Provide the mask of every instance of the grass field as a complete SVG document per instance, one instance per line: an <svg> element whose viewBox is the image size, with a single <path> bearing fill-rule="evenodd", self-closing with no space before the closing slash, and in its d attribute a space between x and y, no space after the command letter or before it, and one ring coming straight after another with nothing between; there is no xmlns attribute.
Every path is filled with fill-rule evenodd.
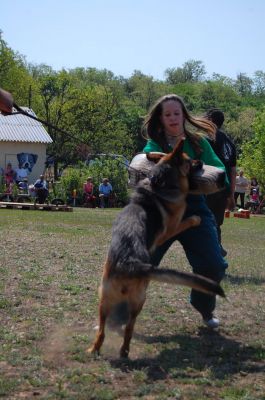
<svg viewBox="0 0 265 400"><path fill-rule="evenodd" d="M98 287L103 263L109 245L112 221L118 210L75 209L73 213L36 211L0 210L1 248L0 266L0 398L13 399L87 399L104 400L121 399L242 400L265 399L265 313L264 308L265 286L265 218L261 216L248 219L229 218L225 220L223 231L224 246L229 252L229 268L223 285L229 301L218 299L217 313L222 322L220 329L212 333L202 326L200 317L188 303L189 289L153 283L149 287L146 304L137 321L129 360L120 360L118 356L121 339L116 333L108 332L100 357L94 358L85 352L94 338L97 321ZM182 249L179 244L175 242L163 260L163 265L182 270L190 270Z"/></svg>

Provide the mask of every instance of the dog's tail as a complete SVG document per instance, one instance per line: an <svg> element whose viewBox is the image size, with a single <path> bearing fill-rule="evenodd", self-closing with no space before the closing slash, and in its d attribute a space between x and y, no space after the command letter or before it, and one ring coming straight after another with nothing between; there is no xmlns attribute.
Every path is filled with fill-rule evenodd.
<svg viewBox="0 0 265 400"><path fill-rule="evenodd" d="M221 286L216 282L212 280L201 275L185 272L181 272L176 270L165 268L157 268L152 265L153 264L145 263L134 259L126 262L126 269L124 269L124 263L120 263L116 264L115 273L111 273L114 275L121 276L126 276L129 278L146 278L150 280L156 281L163 282L175 285L181 285L186 286L204 293L212 295L218 295L222 297L226 297L224 292Z"/></svg>
<svg viewBox="0 0 265 400"><path fill-rule="evenodd" d="M188 273L184 272L180 272L172 269L166 269L152 269L148 274L148 278L155 281L163 282L167 283L187 286L196 290L212 295L218 295L225 298L225 294L221 286L216 282L212 280L197 274Z"/></svg>

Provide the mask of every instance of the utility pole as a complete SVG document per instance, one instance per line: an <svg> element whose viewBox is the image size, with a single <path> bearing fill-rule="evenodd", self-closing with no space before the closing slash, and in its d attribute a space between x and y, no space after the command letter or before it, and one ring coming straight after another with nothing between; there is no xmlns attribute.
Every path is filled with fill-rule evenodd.
<svg viewBox="0 0 265 400"><path fill-rule="evenodd" d="M32 87L30 84L29 88L28 97L28 105L29 109L31 109L32 97Z"/></svg>

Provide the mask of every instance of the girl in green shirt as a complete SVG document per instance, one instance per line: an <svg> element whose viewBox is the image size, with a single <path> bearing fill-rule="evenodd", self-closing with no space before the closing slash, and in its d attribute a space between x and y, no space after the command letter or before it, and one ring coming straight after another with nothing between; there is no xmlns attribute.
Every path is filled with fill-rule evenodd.
<svg viewBox="0 0 265 400"><path fill-rule="evenodd" d="M185 138L183 151L187 153L192 159L200 159L206 164L225 169L224 165L216 155L208 142L204 136L206 134L214 138L216 128L214 124L203 118L195 118L188 111L182 99L173 93L162 97L156 102L145 119L144 126L145 135L148 140L143 152L155 151L170 152L176 143L180 138ZM201 217L201 224L197 227L191 228L171 239L158 248L151 256L152 263L158 266L163 256L174 241L177 240L181 243L194 273L200 274L216 281L220 282L225 274L225 270L228 266L221 254L221 249L218 240L216 225L213 215L206 205L205 197L198 195L189 195L187 198L187 209L184 218L193 215L197 215ZM215 297L193 290L191 292L191 303L200 313L205 324L210 328L218 328L220 321L214 314L216 303ZM204 133L194 132L194 127L204 132ZM192 131L188 129L188 123L193 127Z"/></svg>

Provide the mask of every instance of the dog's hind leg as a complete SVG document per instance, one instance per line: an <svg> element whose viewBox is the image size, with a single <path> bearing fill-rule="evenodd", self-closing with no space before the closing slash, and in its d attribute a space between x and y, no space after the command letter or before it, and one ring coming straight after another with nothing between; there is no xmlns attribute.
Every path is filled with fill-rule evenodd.
<svg viewBox="0 0 265 400"><path fill-rule="evenodd" d="M125 327L124 334L124 340L120 350L120 357L127 358L129 353L131 339L133 334L134 327L136 320L137 317L141 311L144 304L145 303L146 293L147 282L144 282L144 286L142 287L137 286L134 288L136 288L138 292L138 296L142 296L137 300L139 301L132 301L132 298L130 302L129 301L130 307L130 315L129 320Z"/></svg>
<svg viewBox="0 0 265 400"><path fill-rule="evenodd" d="M101 347L104 341L105 335L105 325L107 316L104 310L102 309L104 308L102 304L101 304L99 308L99 327L95 342L94 343L92 347L87 350L90 353L95 353L99 354L100 350Z"/></svg>
<svg viewBox="0 0 265 400"><path fill-rule="evenodd" d="M132 336L134 328L134 327L138 313L133 313L135 314L131 314L130 319L128 323L125 328L124 333L124 340L120 350L120 357L125 358L127 358L129 353L130 345L130 343Z"/></svg>

